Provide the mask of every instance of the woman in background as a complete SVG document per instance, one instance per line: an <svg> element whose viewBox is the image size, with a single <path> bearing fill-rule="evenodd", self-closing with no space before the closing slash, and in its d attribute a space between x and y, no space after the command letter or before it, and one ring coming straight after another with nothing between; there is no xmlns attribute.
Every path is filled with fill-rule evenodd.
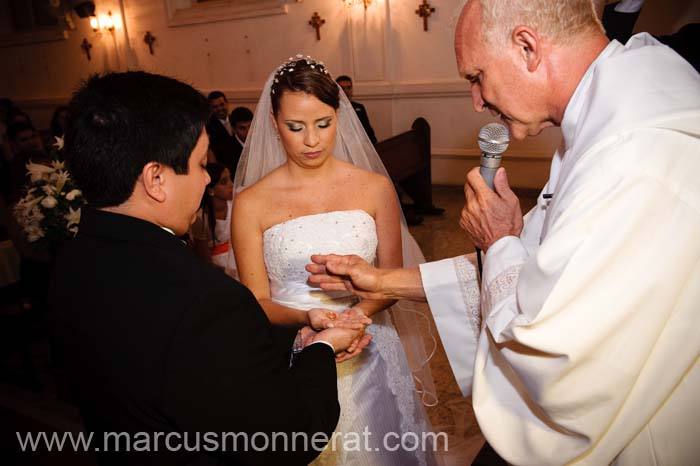
<svg viewBox="0 0 700 466"><path fill-rule="evenodd" d="M226 273L232 277L237 278L236 263L230 241L230 233L233 189L233 183L228 168L216 163L207 163L207 170L211 179L205 190L199 210L190 231L195 252L206 261L224 269Z"/></svg>

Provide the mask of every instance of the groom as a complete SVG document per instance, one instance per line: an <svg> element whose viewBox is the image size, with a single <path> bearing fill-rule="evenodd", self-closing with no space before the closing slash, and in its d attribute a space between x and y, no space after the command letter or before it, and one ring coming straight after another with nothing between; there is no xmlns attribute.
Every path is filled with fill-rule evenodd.
<svg viewBox="0 0 700 466"><path fill-rule="evenodd" d="M339 416L334 353L346 349L357 332L333 327L305 339L306 346L289 369L289 358L274 346L268 319L249 290L216 269L200 262L178 237L186 233L210 179L206 171L208 138L204 128L208 113L207 101L193 87L170 78L141 72L125 72L91 77L72 98L64 151L68 166L91 208L84 209L78 235L57 257L50 294L55 338L88 431L95 433L93 444L100 464L271 464L302 465L314 459L327 441L322 440L334 430ZM123 434L118 441L100 443L107 433Z"/></svg>

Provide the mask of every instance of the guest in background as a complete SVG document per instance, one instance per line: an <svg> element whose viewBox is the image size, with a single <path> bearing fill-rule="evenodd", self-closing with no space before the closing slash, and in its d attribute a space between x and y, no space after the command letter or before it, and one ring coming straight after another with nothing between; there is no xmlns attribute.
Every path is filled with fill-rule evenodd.
<svg viewBox="0 0 700 466"><path fill-rule="evenodd" d="M607 37L611 40L617 40L624 45L633 34L634 25L639 16L645 0L622 0L614 2L606 1L602 15L602 24L605 30ZM603 3L602 0L598 0L598 3Z"/></svg>
<svg viewBox="0 0 700 466"><path fill-rule="evenodd" d="M15 305L5 307L0 313L2 317L2 325L0 325L0 380L34 391L40 391L43 387L37 375L32 352L32 337L38 315L35 311L41 308L31 299L41 294L42 283L36 283L31 280L38 277L26 274L38 270L27 267L27 261L39 261L47 266L43 269L48 270L48 253L36 251L26 239L24 233L16 222L12 215L11 210L2 197L0 197L0 235L6 235L2 240L9 238L14 248L18 253L21 259L19 288L14 292L14 285L7 285L2 288L0 306L11 303ZM9 367L8 360L19 356L20 368ZM49 282L45 281L44 286ZM45 297L45 287L43 293Z"/></svg>
<svg viewBox="0 0 700 466"><path fill-rule="evenodd" d="M33 125L32 121L27 113L16 107L14 107L7 110L6 123L8 126L14 123L19 123L19 122L34 126Z"/></svg>
<svg viewBox="0 0 700 466"><path fill-rule="evenodd" d="M219 91L214 91L209 94L207 99L211 110L211 116L206 126L206 129L209 136L209 146L216 158L217 162L227 167L232 174L235 173L236 168L240 154L240 149L235 137L232 125L229 120L229 104L227 99L223 92Z"/></svg>
<svg viewBox="0 0 700 466"><path fill-rule="evenodd" d="M13 154L8 140L7 139L7 121L8 113L13 106L14 106L11 100L7 98L0 98L0 188L3 194L9 182L9 165Z"/></svg>
<svg viewBox="0 0 700 466"><path fill-rule="evenodd" d="M7 98L0 98L0 122L5 122L6 120L7 115L10 110L10 109L14 108L14 104L11 99Z"/></svg>
<svg viewBox="0 0 700 466"><path fill-rule="evenodd" d="M234 159L236 162L236 166L229 167L232 180L235 176L235 173L240 156L247 137L253 117L253 112L249 109L245 107L236 107L231 113L229 120L233 130L233 133L236 144L234 145L236 150Z"/></svg>
<svg viewBox="0 0 700 466"><path fill-rule="evenodd" d="M44 163L48 162L48 157L44 151L43 144L35 128L29 124L20 121L10 124L7 135L13 155L6 172L7 184L3 183L2 189L2 193L9 204L14 204L20 199L26 180L27 171L26 164L30 162L37 163Z"/></svg>
<svg viewBox="0 0 700 466"><path fill-rule="evenodd" d="M61 137L65 134L68 117L68 106L58 106L55 110L52 116L50 126L50 135L53 137Z"/></svg>
<svg viewBox="0 0 700 466"><path fill-rule="evenodd" d="M229 119L232 126L235 137L242 151L242 149L247 137L251 124L254 115L252 111L245 107L236 107L231 113Z"/></svg>
<svg viewBox="0 0 700 466"><path fill-rule="evenodd" d="M235 259L230 241L231 212L233 193L233 182L228 168L218 163L207 163L207 171L211 179L204 192L201 203L201 207L190 230L194 251L207 262L222 268L229 275L234 278L238 278Z"/></svg>
<svg viewBox="0 0 700 466"><path fill-rule="evenodd" d="M336 78L336 83L342 88L358 117L367 135L372 143L376 145L378 142L373 129L370 123L368 115L364 105L353 100L353 83L351 78L346 75L341 75Z"/></svg>

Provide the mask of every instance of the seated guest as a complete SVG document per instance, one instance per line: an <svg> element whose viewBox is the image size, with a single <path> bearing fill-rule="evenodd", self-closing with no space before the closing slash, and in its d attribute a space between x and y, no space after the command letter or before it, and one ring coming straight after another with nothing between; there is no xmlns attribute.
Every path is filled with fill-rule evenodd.
<svg viewBox="0 0 700 466"><path fill-rule="evenodd" d="M249 109L245 107L236 107L231 113L229 118L236 141L237 141L238 157L239 158L249 131L253 117L253 112ZM236 173L234 172L232 172L232 176Z"/></svg>
<svg viewBox="0 0 700 466"><path fill-rule="evenodd" d="M16 107L12 107L7 112L6 119L6 123L8 126L14 123L19 123L19 122L27 124L33 126L32 121L28 114Z"/></svg>
<svg viewBox="0 0 700 466"><path fill-rule="evenodd" d="M61 137L65 134L66 126L68 118L68 106L58 106L55 110L52 116L50 126L50 132L52 137Z"/></svg>
<svg viewBox="0 0 700 466"><path fill-rule="evenodd" d="M28 162L39 163L44 163L48 162L48 158L44 150L43 144L37 132L34 127L21 121L18 121L9 125L7 133L7 137L10 144L10 148L13 154L5 174L7 181L2 187L2 194L5 198L8 204L14 204L21 198L23 189L27 181L27 170L26 166Z"/></svg>
<svg viewBox="0 0 700 466"><path fill-rule="evenodd" d="M233 192L233 181L227 167L217 163L207 163L207 171L211 179L204 192L201 203L201 207L196 216L195 220L190 229L193 246L196 253L207 262L222 268L225 272L234 278L238 278L236 263L231 244L231 216Z"/></svg>
<svg viewBox="0 0 700 466"><path fill-rule="evenodd" d="M309 331L301 342L306 345L289 368L289 353L283 353L273 339L270 324L251 292L218 269L204 263L176 236L187 233L209 179L206 167L208 137L204 129L209 110L205 99L193 87L170 78L143 72L124 72L91 77L72 97L64 152L70 172L91 207L83 209L79 232L57 256L50 293L55 343L65 359L64 365L87 429L101 439L106 431L149 436L149 453L100 448L97 462L110 465L168 464L305 465L319 454L303 440L319 432L329 436L339 419L334 352L347 349L358 332L347 328L329 328L314 335ZM222 432L259 440L249 443L222 438ZM283 434L289 443L274 442L272 432ZM189 446L202 444L202 449L180 448L187 437Z"/></svg>
<svg viewBox="0 0 700 466"><path fill-rule="evenodd" d="M211 116L206 126L206 129L209 137L210 147L216 158L217 162L229 168L230 172L234 175L240 156L240 149L235 137L232 125L229 120L229 104L225 95L220 91L212 91L207 98L211 111Z"/></svg>
<svg viewBox="0 0 700 466"><path fill-rule="evenodd" d="M7 119L9 112L14 106L12 102L9 98L0 98L0 170L1 172L4 163L9 162L11 150L10 149L6 137L8 123Z"/></svg>
<svg viewBox="0 0 700 466"><path fill-rule="evenodd" d="M377 144L377 139L370 123L369 118L364 105L353 100L353 86L352 79L346 75L341 75L336 78L336 82L343 90L354 109L368 137L373 144Z"/></svg>

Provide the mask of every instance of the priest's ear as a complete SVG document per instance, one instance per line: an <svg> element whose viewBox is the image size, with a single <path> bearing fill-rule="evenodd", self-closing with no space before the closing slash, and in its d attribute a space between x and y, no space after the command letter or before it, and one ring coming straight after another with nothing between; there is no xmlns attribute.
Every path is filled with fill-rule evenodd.
<svg viewBox="0 0 700 466"><path fill-rule="evenodd" d="M525 64L528 71L532 72L536 71L539 66L542 59L542 47L541 38L535 30L526 26L517 26L513 31L511 39L518 50L519 56Z"/></svg>
<svg viewBox="0 0 700 466"><path fill-rule="evenodd" d="M157 202L165 202L166 198L166 191L165 184L167 173L166 167L158 162L148 162L143 168L139 180L146 195Z"/></svg>

